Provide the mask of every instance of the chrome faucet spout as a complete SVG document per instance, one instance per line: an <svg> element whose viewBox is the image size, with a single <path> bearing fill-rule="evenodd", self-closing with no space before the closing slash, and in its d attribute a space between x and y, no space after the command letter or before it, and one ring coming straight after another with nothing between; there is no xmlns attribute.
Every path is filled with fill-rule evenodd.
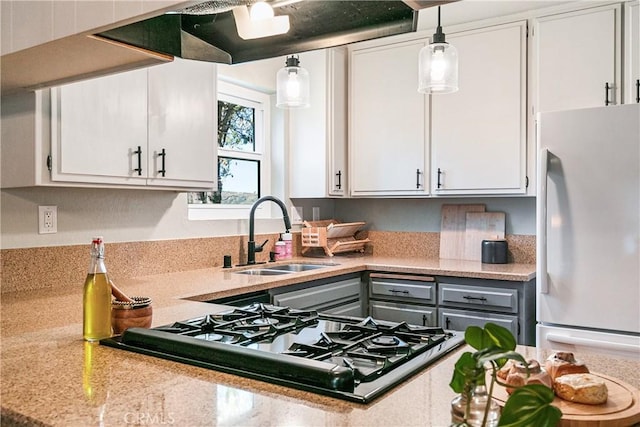
<svg viewBox="0 0 640 427"><path fill-rule="evenodd" d="M255 226L255 210L260 204L266 201L271 201L277 204L281 208L286 231L287 233L292 228L285 204L279 199L273 196L264 196L255 201L250 210L249 223L248 257L247 264L255 264L255 252L262 252L264 245L268 242L266 241L261 245L256 245L254 232Z"/></svg>

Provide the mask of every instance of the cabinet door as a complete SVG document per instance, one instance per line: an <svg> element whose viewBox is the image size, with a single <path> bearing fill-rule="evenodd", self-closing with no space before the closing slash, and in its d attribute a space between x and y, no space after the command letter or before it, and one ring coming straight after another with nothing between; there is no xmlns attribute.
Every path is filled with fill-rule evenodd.
<svg viewBox="0 0 640 427"><path fill-rule="evenodd" d="M347 173L346 169L347 107L347 58L346 47L307 52L300 54L300 64L310 73L310 107L305 109L293 109L289 113L289 198L308 198L346 195Z"/></svg>
<svg viewBox="0 0 640 427"><path fill-rule="evenodd" d="M424 326L437 326L437 309L433 307L400 303L394 302L370 300L370 316L376 319L385 320L395 322L406 322L410 324Z"/></svg>
<svg viewBox="0 0 640 427"><path fill-rule="evenodd" d="M332 314L344 316L362 317L362 309L360 301L352 301L351 302L326 309L317 309L320 313Z"/></svg>
<svg viewBox="0 0 640 427"><path fill-rule="evenodd" d="M347 159L347 107L348 57L346 48L333 48L328 57L328 70L330 77L328 84L328 97L331 101L327 108L328 121L327 125L328 139L328 177L327 188L329 196L340 197L348 195L347 186L348 182Z"/></svg>
<svg viewBox="0 0 640 427"><path fill-rule="evenodd" d="M217 138L216 69L214 64L205 62L174 59L174 62L149 68L149 154L148 161L149 177L148 184L156 186L180 186L196 188L213 188L217 177Z"/></svg>
<svg viewBox="0 0 640 427"><path fill-rule="evenodd" d="M611 104L620 104L620 46L621 38L620 15L621 7L619 3L606 6L586 9L578 11L543 17L535 20L533 39L535 52L534 59L534 80L535 90L533 113L551 111L605 106L607 97ZM607 82L613 88L607 92L604 87Z"/></svg>
<svg viewBox="0 0 640 427"><path fill-rule="evenodd" d="M59 181L145 185L147 173L145 160L147 153L147 70L137 70L70 84L52 89L52 180ZM141 170L137 172L139 155L141 157ZM141 152L136 154L139 146Z"/></svg>
<svg viewBox="0 0 640 427"><path fill-rule="evenodd" d="M426 170L428 115L428 97L417 92L419 51L426 43L422 41L413 41L366 49L355 50L351 53L350 98L350 191L352 196L399 195L428 195L428 174Z"/></svg>
<svg viewBox="0 0 640 427"><path fill-rule="evenodd" d="M431 144L432 148L431 176L432 193L439 194L525 193L526 186L526 21L492 27L447 36L447 40L458 49L459 63L459 91L452 94L432 96Z"/></svg>
<svg viewBox="0 0 640 427"><path fill-rule="evenodd" d="M459 310L444 308L440 308L440 326L445 329L463 331L469 326L475 326L482 327L489 322L497 324L506 328L511 331L514 336L518 338L519 332L517 316L512 316L468 310ZM522 341L518 339L519 344Z"/></svg>
<svg viewBox="0 0 640 427"><path fill-rule="evenodd" d="M640 102L640 1L624 2L625 12L625 73L625 103L636 103Z"/></svg>

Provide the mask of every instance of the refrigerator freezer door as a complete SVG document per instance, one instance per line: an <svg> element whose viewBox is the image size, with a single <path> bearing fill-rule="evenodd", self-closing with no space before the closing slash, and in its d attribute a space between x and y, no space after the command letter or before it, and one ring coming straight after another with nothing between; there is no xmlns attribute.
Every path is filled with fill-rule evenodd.
<svg viewBox="0 0 640 427"><path fill-rule="evenodd" d="M592 352L608 354L613 356L626 358L640 361L640 337L636 336L609 333L594 331L547 326L538 324L536 332L537 340L536 347L550 349L558 351L568 351L577 353L584 352Z"/></svg>
<svg viewBox="0 0 640 427"><path fill-rule="evenodd" d="M546 178L540 176L537 212L538 216L537 238L539 243L537 252L539 289L537 305L538 322L561 325L640 333L640 104L546 113L538 115L539 172L547 171Z"/></svg>

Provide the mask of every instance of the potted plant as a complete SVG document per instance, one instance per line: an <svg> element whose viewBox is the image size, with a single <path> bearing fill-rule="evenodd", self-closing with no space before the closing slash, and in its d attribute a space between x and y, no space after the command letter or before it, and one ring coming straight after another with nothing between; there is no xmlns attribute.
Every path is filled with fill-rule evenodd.
<svg viewBox="0 0 640 427"><path fill-rule="evenodd" d="M454 391L461 394L452 403L452 426L516 426L547 427L556 426L562 416L561 410L551 404L554 398L554 391L541 384L529 384L516 388L507 400L501 414L492 398L495 384L507 386L497 378L497 371L510 359L527 364L523 356L516 352L516 340L508 329L492 323L487 323L484 327L470 326L465 331L465 342L478 351L463 353L456 363L450 386ZM490 382L487 386L487 372L489 372Z"/></svg>

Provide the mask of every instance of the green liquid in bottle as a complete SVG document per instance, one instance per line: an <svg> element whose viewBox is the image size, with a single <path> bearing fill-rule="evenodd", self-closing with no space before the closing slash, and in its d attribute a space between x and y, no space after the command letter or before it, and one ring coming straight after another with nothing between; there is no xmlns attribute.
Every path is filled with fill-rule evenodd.
<svg viewBox="0 0 640 427"><path fill-rule="evenodd" d="M84 286L84 298L83 302L84 308L83 336L86 341L95 341L112 336L111 313L111 287L107 277L106 273L99 273L93 274L89 273Z"/></svg>
<svg viewBox="0 0 640 427"><path fill-rule="evenodd" d="M101 237L97 237L93 239L91 249L91 262L88 270L88 274L84 285L83 308L83 338L87 341L95 341L112 336L111 311L111 286L104 263L104 245Z"/></svg>

